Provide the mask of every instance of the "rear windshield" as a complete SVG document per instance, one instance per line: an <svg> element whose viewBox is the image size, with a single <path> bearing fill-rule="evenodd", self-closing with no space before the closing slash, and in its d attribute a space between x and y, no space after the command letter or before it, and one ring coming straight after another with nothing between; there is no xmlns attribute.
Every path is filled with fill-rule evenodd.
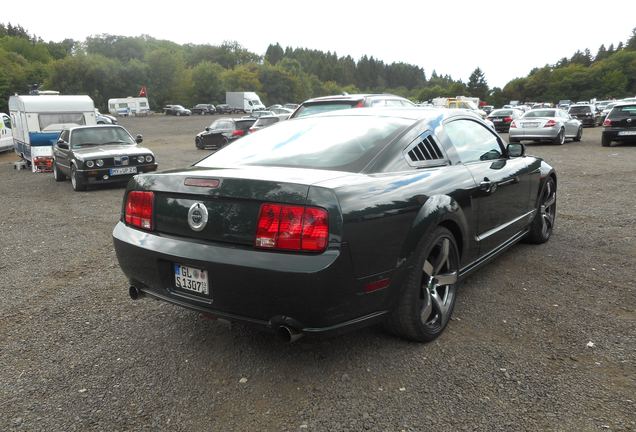
<svg viewBox="0 0 636 432"><path fill-rule="evenodd" d="M412 120L390 117L344 116L330 117L308 118L282 122L264 129L257 134L249 135L238 140L200 162L195 166L225 168L250 165L292 167L358 172L362 170L382 148L413 122Z"/></svg>
<svg viewBox="0 0 636 432"><path fill-rule="evenodd" d="M569 113L579 114L580 113L587 113L591 112L591 107L589 106L574 106L569 109Z"/></svg>
<svg viewBox="0 0 636 432"><path fill-rule="evenodd" d="M248 119L244 120L236 120L235 123L237 129L247 130L248 129L255 123L256 119Z"/></svg>
<svg viewBox="0 0 636 432"><path fill-rule="evenodd" d="M546 117L555 117L556 115L555 110L532 110L527 112L522 116L525 118Z"/></svg>
<svg viewBox="0 0 636 432"><path fill-rule="evenodd" d="M509 116L513 114L513 111L511 110L495 110L490 113L491 116Z"/></svg>
<svg viewBox="0 0 636 432"><path fill-rule="evenodd" d="M357 104L357 101L343 101L339 102L319 103L314 104L304 105L299 108L294 117L304 117L320 113L339 110L348 109L352 108L353 106Z"/></svg>
<svg viewBox="0 0 636 432"><path fill-rule="evenodd" d="M632 105L626 105L613 108L609 115L609 118L615 119L619 118L636 117L636 104Z"/></svg>

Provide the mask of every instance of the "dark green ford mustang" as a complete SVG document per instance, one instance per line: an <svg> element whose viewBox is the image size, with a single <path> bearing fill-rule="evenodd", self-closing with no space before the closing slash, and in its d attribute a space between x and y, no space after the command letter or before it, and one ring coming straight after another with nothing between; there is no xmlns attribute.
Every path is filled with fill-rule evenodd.
<svg viewBox="0 0 636 432"><path fill-rule="evenodd" d="M538 244L549 240L555 220L557 178L553 169L542 159L525 155L522 144L506 145L497 134L471 113L452 110L406 108L391 110L359 108L283 122L235 142L188 168L135 176L128 184L120 221L113 231L114 243L121 268L129 279L132 298L147 295L218 317L249 322L268 327L293 340L304 334L332 333L384 321L393 332L410 340L431 341L443 331L452 313L459 280L521 239Z"/></svg>

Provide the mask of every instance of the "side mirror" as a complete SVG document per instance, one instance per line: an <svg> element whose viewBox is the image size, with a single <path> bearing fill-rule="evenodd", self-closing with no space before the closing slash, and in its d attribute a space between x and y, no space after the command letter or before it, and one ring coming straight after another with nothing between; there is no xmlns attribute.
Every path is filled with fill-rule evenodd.
<svg viewBox="0 0 636 432"><path fill-rule="evenodd" d="M65 140L60 139L57 141L57 145L59 148L68 150L69 148L69 144L64 141Z"/></svg>
<svg viewBox="0 0 636 432"><path fill-rule="evenodd" d="M525 146L521 143L509 143L506 148L507 153L509 158L510 157L520 157L525 155Z"/></svg>
<svg viewBox="0 0 636 432"><path fill-rule="evenodd" d="M137 135L135 140L137 144L139 144L143 142L143 136L140 134Z"/></svg>

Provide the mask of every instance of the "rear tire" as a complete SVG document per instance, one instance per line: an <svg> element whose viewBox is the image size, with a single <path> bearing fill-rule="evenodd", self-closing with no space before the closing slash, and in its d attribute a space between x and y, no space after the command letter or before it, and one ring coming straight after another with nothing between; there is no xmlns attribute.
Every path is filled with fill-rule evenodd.
<svg viewBox="0 0 636 432"><path fill-rule="evenodd" d="M582 138L583 130L582 126L580 126L577 132L577 134L573 141L578 142L580 142Z"/></svg>
<svg viewBox="0 0 636 432"><path fill-rule="evenodd" d="M609 147L611 144L611 139L610 139L604 135L602 135L601 145L604 147Z"/></svg>
<svg viewBox="0 0 636 432"><path fill-rule="evenodd" d="M392 333L409 340L420 342L430 342L439 336L447 325L453 310L456 298L457 278L459 271L459 254L455 238L449 230L443 227L438 227L418 244L419 251L414 254L398 303L387 318L386 326Z"/></svg>
<svg viewBox="0 0 636 432"><path fill-rule="evenodd" d="M559 133L558 134L553 140L553 144L562 145L565 143L565 133L564 129L560 129Z"/></svg>
<svg viewBox="0 0 636 432"><path fill-rule="evenodd" d="M548 177L541 190L538 201L537 212L533 220L530 225L530 229L525 239L529 243L540 244L548 241L552 233L554 227L556 216L556 184L552 177Z"/></svg>

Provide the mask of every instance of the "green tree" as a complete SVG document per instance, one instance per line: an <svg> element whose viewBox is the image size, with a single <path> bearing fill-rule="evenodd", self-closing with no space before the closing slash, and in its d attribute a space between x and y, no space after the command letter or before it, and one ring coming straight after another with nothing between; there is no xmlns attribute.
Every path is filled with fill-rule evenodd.
<svg viewBox="0 0 636 432"><path fill-rule="evenodd" d="M489 92L489 88L484 74L478 66L471 74L467 85L467 89L469 94L474 97L479 97L482 101L488 98Z"/></svg>
<svg viewBox="0 0 636 432"><path fill-rule="evenodd" d="M284 52L282 48L279 43L274 44L270 44L267 49L265 55L265 60L271 64L275 65L284 58Z"/></svg>
<svg viewBox="0 0 636 432"><path fill-rule="evenodd" d="M224 90L225 86L222 78L224 70L219 64L208 62L203 62L195 66L192 70L193 99L202 103L208 102L212 102L216 104L221 103L225 98Z"/></svg>

